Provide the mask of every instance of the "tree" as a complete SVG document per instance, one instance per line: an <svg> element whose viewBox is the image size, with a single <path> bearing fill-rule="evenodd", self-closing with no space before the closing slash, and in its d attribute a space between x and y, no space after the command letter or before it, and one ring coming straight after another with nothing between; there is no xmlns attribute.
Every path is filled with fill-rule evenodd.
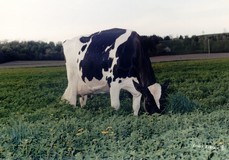
<svg viewBox="0 0 229 160"><path fill-rule="evenodd" d="M170 36L167 36L163 38L165 39L163 40L167 41L171 40Z"/></svg>
<svg viewBox="0 0 229 160"><path fill-rule="evenodd" d="M182 40L184 39L182 35L180 35L179 39Z"/></svg>

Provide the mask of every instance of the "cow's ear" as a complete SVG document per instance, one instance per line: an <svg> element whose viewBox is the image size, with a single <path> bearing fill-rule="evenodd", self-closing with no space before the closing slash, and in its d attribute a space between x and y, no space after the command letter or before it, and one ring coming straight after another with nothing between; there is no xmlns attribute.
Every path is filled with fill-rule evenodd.
<svg viewBox="0 0 229 160"><path fill-rule="evenodd" d="M146 94L146 88L145 88L141 85L133 80L133 82L135 89L139 92L144 95Z"/></svg>

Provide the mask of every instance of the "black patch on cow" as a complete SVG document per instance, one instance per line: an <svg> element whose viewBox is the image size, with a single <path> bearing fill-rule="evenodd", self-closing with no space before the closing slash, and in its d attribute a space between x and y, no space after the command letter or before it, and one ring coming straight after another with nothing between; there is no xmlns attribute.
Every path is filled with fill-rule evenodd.
<svg viewBox="0 0 229 160"><path fill-rule="evenodd" d="M118 83L121 83L122 81L123 80L119 80Z"/></svg>
<svg viewBox="0 0 229 160"><path fill-rule="evenodd" d="M107 30L95 33L96 34L91 35L89 39L85 37L81 37L80 40L83 43L89 42L91 37L91 42L88 47L85 54L84 58L80 63L80 69L82 69L82 78L85 82L85 78L86 78L90 81L94 78L101 80L103 76L102 71L103 70L108 71L112 64L113 59L109 58L109 54L110 50L114 48L114 44L117 38L126 32L126 30L122 29L109 29L111 30ZM108 78L109 81L111 81L111 78Z"/></svg>
<svg viewBox="0 0 229 160"><path fill-rule="evenodd" d="M90 41L91 37L95 35L96 34L100 33L98 32L95 33L91 35L86 37L87 36L83 36L79 39L81 43L88 43Z"/></svg>
<svg viewBox="0 0 229 160"><path fill-rule="evenodd" d="M77 59L77 64L79 61L79 59Z"/></svg>
<svg viewBox="0 0 229 160"><path fill-rule="evenodd" d="M112 78L110 77L108 78L106 78L109 88L110 86L111 81L112 83Z"/></svg>
<svg viewBox="0 0 229 160"><path fill-rule="evenodd" d="M78 54L79 55L82 53L79 51Z"/></svg>
<svg viewBox="0 0 229 160"><path fill-rule="evenodd" d="M113 60L113 58L108 58L108 60L103 60L102 67L104 70L105 71L107 72L109 69L110 68L111 68Z"/></svg>
<svg viewBox="0 0 229 160"><path fill-rule="evenodd" d="M118 47L116 55L118 57L117 64L114 66L113 71L114 77L113 81L114 80L118 78L137 77L137 69L136 71L137 66L136 62L137 58L137 54L139 54L139 50L140 46L139 47L137 42L136 44L136 38L137 40L138 36L136 32L132 32L130 36L127 41L122 44Z"/></svg>
<svg viewBox="0 0 229 160"><path fill-rule="evenodd" d="M89 42L91 37L81 37L80 40L81 43L85 43Z"/></svg>
<svg viewBox="0 0 229 160"><path fill-rule="evenodd" d="M87 45L86 44L82 46L81 50L82 52L86 49Z"/></svg>

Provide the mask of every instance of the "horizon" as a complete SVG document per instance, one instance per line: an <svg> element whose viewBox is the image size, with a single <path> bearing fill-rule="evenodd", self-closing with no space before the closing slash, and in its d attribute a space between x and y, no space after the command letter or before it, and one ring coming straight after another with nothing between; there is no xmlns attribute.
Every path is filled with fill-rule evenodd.
<svg viewBox="0 0 229 160"><path fill-rule="evenodd" d="M51 41L36 40L28 40L30 39L26 40L10 40L6 39L4 40L0 40L0 43L5 42L14 42L12 41L25 42L33 41L36 42L43 42L48 43L52 42L56 44L61 43L63 43L63 41L55 41L49 40ZM179 35L175 37L171 37L169 38L175 39L179 38L181 36L186 37L184 36L188 36L190 39L192 36L202 37L201 36L218 35L225 34L229 34L229 32L225 32L220 33L211 33L207 34L193 35L189 36L190 35ZM164 37L157 35L153 34L156 36L160 37L164 39L166 36L162 36ZM154 36L152 35L139 35L142 36ZM92 32L91 34L93 34ZM82 34L81 36L83 36ZM169 36L168 34L167 36ZM74 38L73 36L72 38Z"/></svg>
<svg viewBox="0 0 229 160"><path fill-rule="evenodd" d="M196 0L185 2L181 0L176 0L172 1L166 0L159 2L155 0L145 0L140 2L136 0L119 0L115 1L103 0L96 0L92 1L88 0L68 0L67 2L62 0L19 0L9 0L7 1L0 1L0 16L1 20L0 35L0 41L33 41L56 42L62 42L67 39L70 39L74 37L92 33L103 30L113 28L121 28L133 30L139 33L139 35L145 35L147 36L156 35L161 37L170 36L174 38L181 36L197 36L215 34L228 33L229 29L229 21L225 21L229 18L229 11L227 6L229 6L229 1L225 0Z"/></svg>

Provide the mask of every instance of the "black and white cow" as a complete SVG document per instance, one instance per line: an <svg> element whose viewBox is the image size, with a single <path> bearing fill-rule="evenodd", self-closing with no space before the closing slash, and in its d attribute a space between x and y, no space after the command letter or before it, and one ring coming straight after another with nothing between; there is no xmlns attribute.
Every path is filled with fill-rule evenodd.
<svg viewBox="0 0 229 160"><path fill-rule="evenodd" d="M81 105L85 105L85 95L99 93L110 92L111 106L117 110L119 109L120 105L119 95L121 89L129 91L133 96L133 107L134 115L138 115L142 95L144 98L144 106L146 111L151 114L155 112L160 112L162 108L160 101L163 99L163 90L166 89L167 85L164 87L157 83L149 58L143 51L140 37L136 32L128 30L115 28L115 29L106 30L89 35L75 38L68 40L63 43L64 53L66 61L67 76L68 80L68 85L61 99L67 100L71 105L76 105L77 95L81 96L80 101Z"/></svg>

